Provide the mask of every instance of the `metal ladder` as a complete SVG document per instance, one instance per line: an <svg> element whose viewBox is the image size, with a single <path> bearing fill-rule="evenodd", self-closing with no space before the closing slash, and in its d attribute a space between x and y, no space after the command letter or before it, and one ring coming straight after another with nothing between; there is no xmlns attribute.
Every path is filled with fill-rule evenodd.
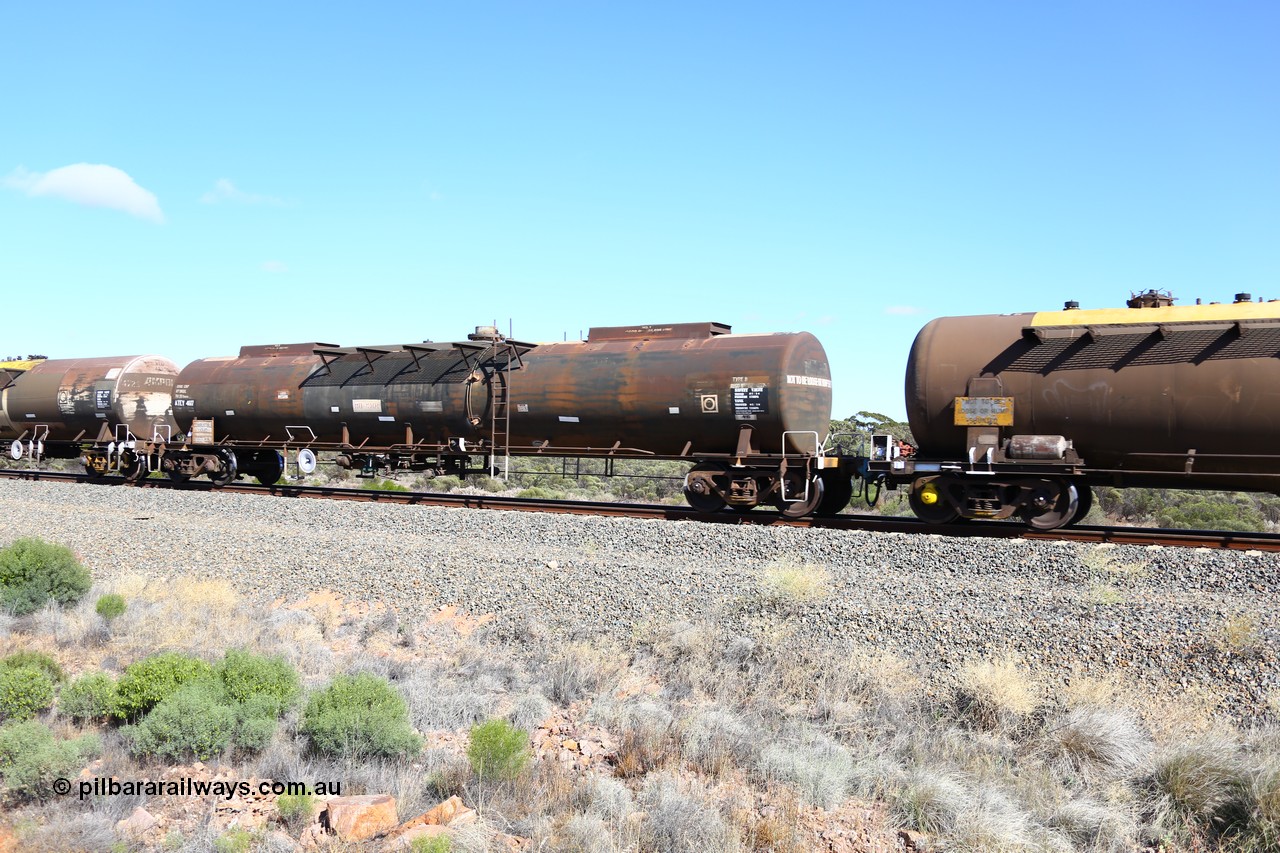
<svg viewBox="0 0 1280 853"><path fill-rule="evenodd" d="M497 461L498 453L503 453L502 479L506 480L509 473L509 442L510 426L508 372L503 370L494 370L489 385L490 390L491 440L492 448L489 458L489 475L497 478L499 465Z"/></svg>

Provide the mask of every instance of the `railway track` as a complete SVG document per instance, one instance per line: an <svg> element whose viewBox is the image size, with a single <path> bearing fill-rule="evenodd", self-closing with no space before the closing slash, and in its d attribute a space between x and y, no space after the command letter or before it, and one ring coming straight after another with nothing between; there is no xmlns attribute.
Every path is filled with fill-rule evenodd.
<svg viewBox="0 0 1280 853"><path fill-rule="evenodd" d="M529 511L734 524L755 524L980 538L1016 538L1057 541L1265 551L1280 552L1280 534L1145 528L1084 526L1040 532L1012 522L985 522L932 525L914 518L851 514L837 516L790 519L772 511L703 513L685 506L519 498L490 495L469 495L423 492L396 492L320 486L305 486L279 483L269 486L237 482L219 488L206 481L173 482L167 479L150 478L132 487L173 489L185 491L219 491L293 498L310 498L511 511ZM131 486L120 477L94 478L81 474L23 469L0 469L0 478L40 481L89 483L104 486Z"/></svg>

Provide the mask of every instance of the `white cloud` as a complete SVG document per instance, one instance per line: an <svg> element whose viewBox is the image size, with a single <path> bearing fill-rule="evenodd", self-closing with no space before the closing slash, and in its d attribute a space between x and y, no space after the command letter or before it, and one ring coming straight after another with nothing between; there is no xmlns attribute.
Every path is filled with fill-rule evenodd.
<svg viewBox="0 0 1280 853"><path fill-rule="evenodd" d="M921 309L915 306L893 305L885 308L884 313L888 315L914 315L920 313Z"/></svg>
<svg viewBox="0 0 1280 853"><path fill-rule="evenodd" d="M200 201L206 204L215 204L223 202L231 202L243 204L261 204L279 206L284 203L280 198L245 192L236 187L230 180L223 178L216 181L213 189L201 196Z"/></svg>
<svg viewBox="0 0 1280 853"><path fill-rule="evenodd" d="M270 273L283 273L288 271L288 268L286 264L280 261L274 260L268 260L262 264L262 269Z"/></svg>
<svg viewBox="0 0 1280 853"><path fill-rule="evenodd" d="M3 185L32 197L49 196L65 199L81 205L114 209L159 224L166 220L155 195L141 187L125 171L103 164L78 163L58 168L45 173L32 172L20 167L1 180Z"/></svg>

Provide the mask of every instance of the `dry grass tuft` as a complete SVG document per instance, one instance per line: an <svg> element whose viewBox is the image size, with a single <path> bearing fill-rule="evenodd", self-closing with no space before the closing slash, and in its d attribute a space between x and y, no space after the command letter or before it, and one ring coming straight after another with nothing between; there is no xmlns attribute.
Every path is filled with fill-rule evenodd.
<svg viewBox="0 0 1280 853"><path fill-rule="evenodd" d="M803 800L829 810L837 807L849 795L855 770L853 758L848 749L826 735L813 730L801 729L789 737L779 737L763 749L759 762L759 768L765 775L794 785Z"/></svg>
<svg viewBox="0 0 1280 853"><path fill-rule="evenodd" d="M567 646L552 657L545 667L546 688L549 698L564 705L600 691L605 684L617 678L625 669L630 659L617 643L603 639L592 643L578 643Z"/></svg>
<svg viewBox="0 0 1280 853"><path fill-rule="evenodd" d="M1238 657L1249 658L1258 656L1263 650L1264 646L1258 616L1241 613L1223 620L1215 640L1215 645L1224 653Z"/></svg>
<svg viewBox="0 0 1280 853"><path fill-rule="evenodd" d="M1150 755L1152 747L1150 739L1135 716L1125 711L1099 707L1080 706L1069 711L1050 724L1043 738L1044 747L1050 762L1061 774L1085 782L1122 776L1143 765Z"/></svg>
<svg viewBox="0 0 1280 853"><path fill-rule="evenodd" d="M933 836L943 836L955 827L958 815L968 804L968 787L963 781L949 775L920 767L905 780L903 784L890 792L889 801L895 818L907 827Z"/></svg>
<svg viewBox="0 0 1280 853"><path fill-rule="evenodd" d="M772 561L765 567L760 580L760 594L765 601L776 606L802 606L816 603L826 599L830 593L830 572L819 564L799 563L790 559Z"/></svg>
<svg viewBox="0 0 1280 853"><path fill-rule="evenodd" d="M767 733L762 732L735 713L719 708L708 708L696 714L686 723L682 735L684 757L708 773L722 775L737 767L751 767L756 753L756 744L767 737Z"/></svg>
<svg viewBox="0 0 1280 853"><path fill-rule="evenodd" d="M1239 823L1243 818L1241 793L1248 789L1247 771L1236 739L1225 733L1214 733L1168 747L1156 755L1151 773L1144 781L1147 788L1154 796L1155 825L1176 832L1190 824L1206 830L1214 830Z"/></svg>
<svg viewBox="0 0 1280 853"><path fill-rule="evenodd" d="M1007 657L993 661L971 662L961 669L954 691L954 702L962 720L974 727L985 731L1017 728L1037 706L1040 696L1039 686L1017 664L1013 658Z"/></svg>
<svg viewBox="0 0 1280 853"><path fill-rule="evenodd" d="M1092 572L1101 575L1122 578L1139 578L1145 574L1148 565L1145 561L1120 562L1115 552L1116 545L1108 543L1092 546L1085 550L1081 557L1082 564Z"/></svg>
<svg viewBox="0 0 1280 853"><path fill-rule="evenodd" d="M686 780L660 772L646 779L640 798L640 804L647 815L641 826L640 852L667 853L678 850L695 850L701 853L717 853L738 850L738 839L713 802L705 788L696 780Z"/></svg>
<svg viewBox="0 0 1280 853"><path fill-rule="evenodd" d="M1001 791L983 786L972 792L965 806L957 813L954 826L946 837L948 850L980 851L1037 851L1046 849L1048 845L1038 842L1036 828L1022 809Z"/></svg>

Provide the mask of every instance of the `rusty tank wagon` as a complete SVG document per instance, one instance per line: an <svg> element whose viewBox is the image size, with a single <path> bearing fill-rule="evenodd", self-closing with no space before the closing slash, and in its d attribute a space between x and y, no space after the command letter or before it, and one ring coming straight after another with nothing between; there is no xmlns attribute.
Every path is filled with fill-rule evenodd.
<svg viewBox="0 0 1280 853"><path fill-rule="evenodd" d="M1280 302L1253 302L1243 293L1231 304L1173 306L1171 296L1153 291L1134 297L1124 309L1080 310L1070 303L1064 311L934 319L914 341L906 371L906 408L917 449L907 456L886 436L874 437L871 457L860 464L867 478L909 487L909 503L920 518L941 523L961 518L1020 518L1034 528L1051 529L1081 520L1092 505L1091 486L1280 491L1280 358Z"/></svg>
<svg viewBox="0 0 1280 853"><path fill-rule="evenodd" d="M184 368L174 384L173 415L186 444L156 449L155 466L178 479L204 474L221 483L244 473L272 483L292 464L303 474L314 470L319 453L333 454L339 465L369 473L389 469L464 474L475 470L473 460L494 474L508 457L543 455L577 457L678 459L694 465L684 484L689 503L705 511L773 504L792 516L840 509L853 491L849 472L823 453L831 411L831 373L821 344L810 333L733 335L726 325L698 323L655 326L592 328L586 341L534 344L508 340L491 327L481 327L465 341L344 348L318 343L245 347L237 357L199 359Z"/></svg>
<svg viewBox="0 0 1280 853"><path fill-rule="evenodd" d="M82 454L81 444L101 447L86 464L92 474L114 469L139 474L138 442L167 441L178 431L170 416L172 392L179 368L171 361L158 355L74 359L11 361L0 367L0 435L11 459L54 457L73 458Z"/></svg>

